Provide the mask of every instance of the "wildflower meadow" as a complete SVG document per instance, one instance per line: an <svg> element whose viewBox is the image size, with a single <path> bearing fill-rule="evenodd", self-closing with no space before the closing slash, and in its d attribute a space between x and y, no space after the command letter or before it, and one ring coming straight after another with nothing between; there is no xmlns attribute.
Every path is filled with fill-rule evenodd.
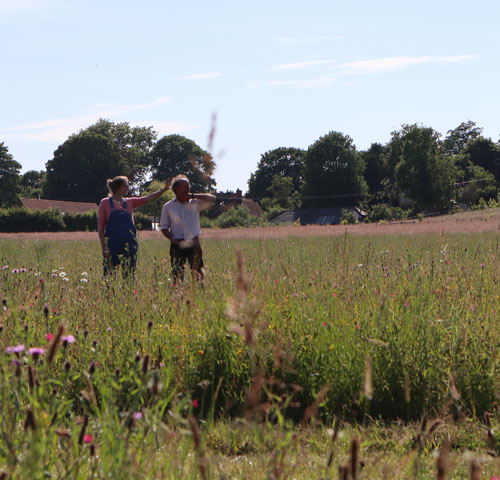
<svg viewBox="0 0 500 480"><path fill-rule="evenodd" d="M204 240L206 274L204 282L172 285L167 243L161 238L141 240L136 279L125 281L119 277L103 280L99 241L0 240L0 478L152 478L209 479L360 478L495 478L500 475L499 358L500 251L497 233L476 234L340 236Z"/></svg>

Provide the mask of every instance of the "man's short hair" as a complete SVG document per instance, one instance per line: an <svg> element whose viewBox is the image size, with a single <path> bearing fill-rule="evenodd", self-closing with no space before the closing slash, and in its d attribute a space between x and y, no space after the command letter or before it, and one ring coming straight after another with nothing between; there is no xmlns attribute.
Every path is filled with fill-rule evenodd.
<svg viewBox="0 0 500 480"><path fill-rule="evenodd" d="M186 175L180 174L173 178L172 185L172 190L174 193L181 182L186 182L189 184L190 184L189 180Z"/></svg>

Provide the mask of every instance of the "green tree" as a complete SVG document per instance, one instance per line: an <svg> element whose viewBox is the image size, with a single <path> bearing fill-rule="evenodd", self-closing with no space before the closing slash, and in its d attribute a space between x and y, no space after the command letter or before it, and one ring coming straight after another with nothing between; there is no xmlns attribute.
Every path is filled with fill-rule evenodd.
<svg viewBox="0 0 500 480"><path fill-rule="evenodd" d="M252 173L247 185L249 185L248 196L255 198L272 197L274 196L270 188L272 183L277 176L287 177L292 178L293 192L299 191L301 187L302 177L303 162L305 151L297 148L291 148L281 147L270 151L262 155L256 171Z"/></svg>
<svg viewBox="0 0 500 480"><path fill-rule="evenodd" d="M69 137L54 153L54 158L46 163L47 178L44 187L44 197L50 199L76 201L97 202L108 193L106 179L119 175L123 175L127 168L126 160L122 156L118 147L109 137L91 131L85 130Z"/></svg>
<svg viewBox="0 0 500 480"><path fill-rule="evenodd" d="M0 142L0 206L7 207L14 205L18 197L19 189L19 173L21 168L21 164L14 160L12 155L8 151L8 147L2 142Z"/></svg>
<svg viewBox="0 0 500 480"><path fill-rule="evenodd" d="M467 146L466 152L469 156L472 163L483 168L494 175L497 183L500 181L500 149L498 145L494 143L491 139L487 139L483 137L478 137Z"/></svg>
<svg viewBox="0 0 500 480"><path fill-rule="evenodd" d="M216 183L212 176L215 169L215 163L210 154L202 149L193 141L185 137L178 135L171 135L160 138L152 150L150 156L150 162L152 169L152 179L162 181L166 178L173 177L179 174L183 174L187 176L191 184L192 191L200 192L214 189Z"/></svg>
<svg viewBox="0 0 500 480"><path fill-rule="evenodd" d="M409 128L404 127L404 131L395 135L400 155L400 159L395 168L396 185L400 191L416 202L418 207L446 209L454 194L454 187L456 172L453 157L441 155L440 150L439 133L431 128L414 125Z"/></svg>
<svg viewBox="0 0 500 480"><path fill-rule="evenodd" d="M103 119L99 119L96 123L85 130L89 132L104 136L110 139L117 149L125 166L124 170L121 174L129 177L129 184L130 188L133 193L138 193L145 182L151 170L150 159L150 153L155 144L157 134L152 127L131 127L128 122L116 123Z"/></svg>
<svg viewBox="0 0 500 480"><path fill-rule="evenodd" d="M155 200L151 202L146 205L139 207L137 210L142 213L151 217L160 217L162 208L163 205L174 197L174 195L171 189L169 189L161 195ZM141 196L146 196L159 190L163 188L166 182L162 182L154 180L149 185L145 190L141 192Z"/></svg>
<svg viewBox="0 0 500 480"><path fill-rule="evenodd" d="M449 130L446 137L442 143L443 150L445 154L455 155L464 153L469 144L481 136L483 128L477 127L476 122L470 121L462 122L459 126L452 130Z"/></svg>
<svg viewBox="0 0 500 480"><path fill-rule="evenodd" d="M20 190L19 195L24 198L37 198L42 195L43 191L43 187L45 180L46 176L46 172L42 171L30 170L21 175L19 184L20 186Z"/></svg>
<svg viewBox="0 0 500 480"><path fill-rule="evenodd" d="M351 138L339 132L331 132L319 139L309 147L304 158L304 168L303 172L304 182L302 189L303 196L312 198L303 200L304 205L310 207L335 206L345 206L357 203L369 190L363 175L365 165L360 153L356 149Z"/></svg>
<svg viewBox="0 0 500 480"><path fill-rule="evenodd" d="M364 177L368 185L370 192L377 192L383 189L382 181L386 178L390 178L391 174L390 170L388 167L385 156L386 149L381 143L372 143L370 147L367 151L362 152L362 156L366 166L364 173Z"/></svg>

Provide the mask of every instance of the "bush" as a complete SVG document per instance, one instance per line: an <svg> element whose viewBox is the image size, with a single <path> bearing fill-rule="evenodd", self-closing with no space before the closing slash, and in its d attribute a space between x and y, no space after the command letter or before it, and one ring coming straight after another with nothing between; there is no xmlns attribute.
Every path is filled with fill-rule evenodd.
<svg viewBox="0 0 500 480"><path fill-rule="evenodd" d="M41 232L46 231L55 232L64 230L65 226L62 213L59 209L39 210L31 210L24 207L17 207L13 208L0 210L0 232Z"/></svg>
<svg viewBox="0 0 500 480"><path fill-rule="evenodd" d="M63 217L66 231L97 231L98 224L97 217L97 210L92 212L76 213L66 213Z"/></svg>
<svg viewBox="0 0 500 480"><path fill-rule="evenodd" d="M408 218L408 212L399 207L393 207L383 204L374 204L367 212L367 216L366 218L368 222L377 222L383 220L403 220Z"/></svg>
<svg viewBox="0 0 500 480"><path fill-rule="evenodd" d="M214 227L214 223L208 216L204 215L200 215L200 224L201 228L212 228Z"/></svg>
<svg viewBox="0 0 500 480"><path fill-rule="evenodd" d="M134 215L135 224L137 229L140 230L152 230L152 222L151 217L140 212L135 212Z"/></svg>
<svg viewBox="0 0 500 480"><path fill-rule="evenodd" d="M59 209L39 210L33 210L22 207L16 207L8 209L0 209L0 232L47 232L70 231L97 231L98 224L97 217L97 211L81 213L69 213L63 214ZM134 213L135 222L138 230L152 230L152 222L150 217L141 213Z"/></svg>
<svg viewBox="0 0 500 480"><path fill-rule="evenodd" d="M354 224L358 223L358 219L352 211L346 209L342 209L341 217L341 221L339 222L343 225L348 224Z"/></svg>
<svg viewBox="0 0 500 480"><path fill-rule="evenodd" d="M241 205L231 209L221 214L214 222L216 227L222 228L245 227L259 226L264 224L259 217L251 216L249 209L245 206Z"/></svg>

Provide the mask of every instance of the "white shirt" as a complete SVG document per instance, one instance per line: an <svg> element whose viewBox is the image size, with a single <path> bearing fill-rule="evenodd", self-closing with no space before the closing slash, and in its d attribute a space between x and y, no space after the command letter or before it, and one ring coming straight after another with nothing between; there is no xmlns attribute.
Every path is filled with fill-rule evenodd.
<svg viewBox="0 0 500 480"><path fill-rule="evenodd" d="M174 240L184 239L189 240L194 237L200 235L201 231L200 225L199 214L203 202L197 199L190 199L184 203L179 202L176 197L163 205L160 220L160 230L170 230Z"/></svg>

